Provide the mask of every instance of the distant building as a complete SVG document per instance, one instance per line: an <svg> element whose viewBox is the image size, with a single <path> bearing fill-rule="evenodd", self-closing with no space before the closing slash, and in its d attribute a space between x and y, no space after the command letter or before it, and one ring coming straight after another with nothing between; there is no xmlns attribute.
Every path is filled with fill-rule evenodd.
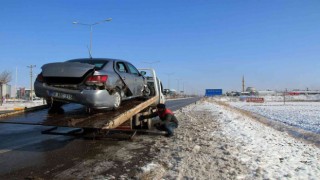
<svg viewBox="0 0 320 180"><path fill-rule="evenodd" d="M306 90L292 90L294 91L290 91L286 94L291 95L315 95L320 94L320 91L316 91Z"/></svg>
<svg viewBox="0 0 320 180"><path fill-rule="evenodd" d="M29 100L31 96L30 97L31 90L29 89L27 89L23 87L22 87L18 89L17 92L17 96L16 96L18 99L22 99ZM34 91L33 92L33 98L34 98L36 97Z"/></svg>
<svg viewBox="0 0 320 180"><path fill-rule="evenodd" d="M5 98L10 98L11 96L11 85L5 84L3 84L2 87L2 96L7 97Z"/></svg>
<svg viewBox="0 0 320 180"><path fill-rule="evenodd" d="M265 90L263 91L258 91L258 95L262 96L271 95L276 95L277 94L276 91L269 90Z"/></svg>
<svg viewBox="0 0 320 180"><path fill-rule="evenodd" d="M24 87L20 87L22 88L17 89L17 92L16 97L19 99L25 99L26 93L26 89Z"/></svg>
<svg viewBox="0 0 320 180"><path fill-rule="evenodd" d="M250 95L257 95L258 94L257 90L253 87L247 87L246 91L244 92L247 93ZM242 93L244 93L243 91Z"/></svg>

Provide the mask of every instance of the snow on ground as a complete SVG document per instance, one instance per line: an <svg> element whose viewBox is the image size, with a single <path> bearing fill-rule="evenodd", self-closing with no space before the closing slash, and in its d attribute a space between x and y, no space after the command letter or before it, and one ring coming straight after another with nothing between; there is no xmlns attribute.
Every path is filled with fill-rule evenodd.
<svg viewBox="0 0 320 180"><path fill-rule="evenodd" d="M263 96L256 96L259 97L264 98L264 101L267 102L284 102L284 97L286 102L305 102L303 101L313 102L320 101L320 95L286 95L285 97L282 95L265 95ZM219 101L228 102L238 102L240 98L249 97L247 96L223 96L219 97L215 97L214 99L218 99ZM255 97L254 95L253 97Z"/></svg>
<svg viewBox="0 0 320 180"><path fill-rule="evenodd" d="M40 106L46 103L43 102L43 100L35 100L33 101L7 101L0 106L0 111L6 111L10 110L19 109L27 107L28 108L38 106Z"/></svg>
<svg viewBox="0 0 320 180"><path fill-rule="evenodd" d="M301 179L317 179L320 175L320 150L316 147L312 145L308 145L289 136L257 122L253 121L250 118L242 116L235 112L231 112L227 109L220 110L223 114L222 119L224 130L224 134L234 140L236 144L242 146L242 152L237 152L239 153L234 155L237 156L243 161L248 163L252 172L261 174L262 178L269 179L282 179L286 178Z"/></svg>
<svg viewBox="0 0 320 180"><path fill-rule="evenodd" d="M272 95L261 96L266 100L264 101L271 102L283 102L285 97L285 99L287 101L319 101L320 99L320 95L318 94L316 95L287 95L284 97L285 96L279 95L281 96L270 96Z"/></svg>
<svg viewBox="0 0 320 180"><path fill-rule="evenodd" d="M155 154L154 160L141 169L142 173L137 177L151 179L191 179L318 179L320 176L320 149L311 144L307 144L293 138L287 134L264 125L230 107L221 105L209 100L184 108L177 115L180 121L179 128L175 130L176 135L172 138L156 138L154 147L150 151Z"/></svg>
<svg viewBox="0 0 320 180"><path fill-rule="evenodd" d="M264 116L272 120L278 121L289 125L301 128L308 131L314 132L320 134L320 102L286 102L285 104L282 102L268 102L260 104L256 103L236 102L230 102L230 105L248 111Z"/></svg>

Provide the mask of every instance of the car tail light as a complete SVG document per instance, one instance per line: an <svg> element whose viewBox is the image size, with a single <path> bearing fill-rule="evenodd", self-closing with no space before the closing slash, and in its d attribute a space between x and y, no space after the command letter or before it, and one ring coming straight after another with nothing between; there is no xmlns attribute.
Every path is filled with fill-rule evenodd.
<svg viewBox="0 0 320 180"><path fill-rule="evenodd" d="M108 76L106 75L97 75L95 76L91 76L87 78L86 83L88 85L98 85L100 86L107 82L108 78Z"/></svg>
<svg viewBox="0 0 320 180"><path fill-rule="evenodd" d="M43 75L41 73L39 74L38 75L36 79L37 81L42 82L44 81Z"/></svg>

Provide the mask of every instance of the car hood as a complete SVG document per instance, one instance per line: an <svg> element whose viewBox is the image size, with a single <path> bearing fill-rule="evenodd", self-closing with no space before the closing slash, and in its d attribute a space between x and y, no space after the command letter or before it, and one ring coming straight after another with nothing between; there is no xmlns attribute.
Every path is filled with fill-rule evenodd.
<svg viewBox="0 0 320 180"><path fill-rule="evenodd" d="M60 62L56 63L49 63L42 66L42 75L45 77L81 77L87 73L88 71L93 70L95 66L90 64L75 62Z"/></svg>

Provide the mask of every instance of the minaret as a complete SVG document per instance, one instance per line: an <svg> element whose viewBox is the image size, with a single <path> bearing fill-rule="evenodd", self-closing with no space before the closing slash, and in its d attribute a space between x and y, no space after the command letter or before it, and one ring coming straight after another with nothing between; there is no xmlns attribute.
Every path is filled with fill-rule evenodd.
<svg viewBox="0 0 320 180"><path fill-rule="evenodd" d="M246 91L245 90L245 84L244 75L242 78L242 92Z"/></svg>

